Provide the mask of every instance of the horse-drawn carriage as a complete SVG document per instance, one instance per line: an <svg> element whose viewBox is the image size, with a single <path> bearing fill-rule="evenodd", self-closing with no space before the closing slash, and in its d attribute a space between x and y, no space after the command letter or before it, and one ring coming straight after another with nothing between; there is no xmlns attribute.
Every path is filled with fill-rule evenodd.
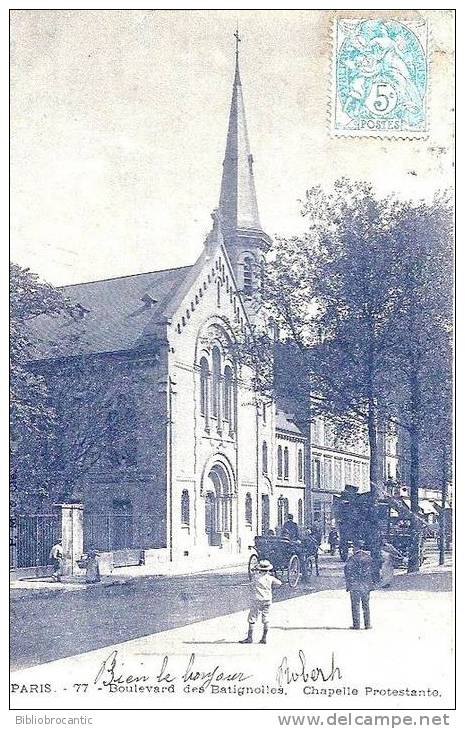
<svg viewBox="0 0 465 729"><path fill-rule="evenodd" d="M291 540L272 535L266 536L256 536L254 550L249 560L248 570L250 579L260 560L269 560L273 566L273 572L286 580L291 587L296 587L301 577L307 582L313 573L314 565L318 575L318 545L312 537L305 537L300 540Z"/></svg>

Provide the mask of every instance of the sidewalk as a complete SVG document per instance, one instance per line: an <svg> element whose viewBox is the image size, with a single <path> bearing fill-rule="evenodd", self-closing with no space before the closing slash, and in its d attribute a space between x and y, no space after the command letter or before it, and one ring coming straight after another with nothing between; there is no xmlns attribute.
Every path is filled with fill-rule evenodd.
<svg viewBox="0 0 465 729"><path fill-rule="evenodd" d="M102 576L100 582L94 583L85 583L85 576L65 577L58 583L49 578L33 578L25 580L18 580L10 581L10 599L18 599L26 591L36 594L60 594L64 592L72 592L110 586L127 584L135 580L140 580L152 577L152 578L169 579L170 577L200 574L230 574L238 572L247 573L247 563L238 564L188 571L174 571L169 574L162 574L143 571L138 567L116 568L112 574Z"/></svg>
<svg viewBox="0 0 465 729"><path fill-rule="evenodd" d="M220 708L355 709L450 709L453 704L453 597L447 586L448 571L443 568L434 569L447 579L432 579L433 573L418 575L411 589L402 590L395 584L388 590L375 591L372 596L372 631L350 631L350 607L347 593L341 590L323 591L276 602L272 607L269 645L241 645L247 626L247 611L241 611L112 645L105 648L12 673L13 684L51 683L53 695L13 694L11 706L16 709L39 708ZM86 684L85 692L77 695L73 686ZM260 628L255 628L255 642L260 637Z"/></svg>

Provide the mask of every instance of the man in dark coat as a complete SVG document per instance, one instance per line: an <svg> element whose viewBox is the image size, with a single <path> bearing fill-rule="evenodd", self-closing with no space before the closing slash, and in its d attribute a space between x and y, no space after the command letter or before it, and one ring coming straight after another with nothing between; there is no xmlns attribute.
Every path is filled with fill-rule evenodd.
<svg viewBox="0 0 465 729"><path fill-rule="evenodd" d="M288 514L287 519L282 527L281 536L290 540L294 541L299 539L299 534L298 525L294 522L292 514Z"/></svg>
<svg viewBox="0 0 465 729"><path fill-rule="evenodd" d="M369 553L362 550L363 542L356 542L353 553L348 559L345 565L344 570L346 582L346 589L350 593L353 625L353 629L360 630L360 602L362 605L365 629L371 628L370 619L370 608L369 604L370 592L373 588L373 559Z"/></svg>

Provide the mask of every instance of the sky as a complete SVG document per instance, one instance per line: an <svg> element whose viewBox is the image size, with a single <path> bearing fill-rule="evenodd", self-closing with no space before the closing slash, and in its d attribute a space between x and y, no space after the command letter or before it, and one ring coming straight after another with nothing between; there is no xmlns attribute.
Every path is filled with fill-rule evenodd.
<svg viewBox="0 0 465 729"><path fill-rule="evenodd" d="M446 10L401 10L403 21L423 15L429 22L429 111L430 133L427 139L415 140L332 138L327 125L331 84L332 26L335 17L390 17L394 11L280 11L38 10L11 11L11 258L56 285L101 279L194 263L211 226L210 215L218 201L234 69L234 33L237 20L243 40L240 45L241 73L261 221L269 235L297 235L305 229L300 203L307 189L319 183L328 189L341 176L372 182L381 196L392 192L406 198L431 197L436 189L450 188L453 182L453 12Z"/></svg>

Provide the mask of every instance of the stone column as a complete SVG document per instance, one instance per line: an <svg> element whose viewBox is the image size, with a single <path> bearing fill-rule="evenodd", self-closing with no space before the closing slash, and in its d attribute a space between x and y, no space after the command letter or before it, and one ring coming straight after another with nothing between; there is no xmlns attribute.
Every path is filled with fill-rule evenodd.
<svg viewBox="0 0 465 729"><path fill-rule="evenodd" d="M63 574L66 576L81 574L82 570L77 565L77 560L80 559L83 553L83 504L61 504L57 506L61 509L61 523L62 543L64 559L63 560Z"/></svg>

